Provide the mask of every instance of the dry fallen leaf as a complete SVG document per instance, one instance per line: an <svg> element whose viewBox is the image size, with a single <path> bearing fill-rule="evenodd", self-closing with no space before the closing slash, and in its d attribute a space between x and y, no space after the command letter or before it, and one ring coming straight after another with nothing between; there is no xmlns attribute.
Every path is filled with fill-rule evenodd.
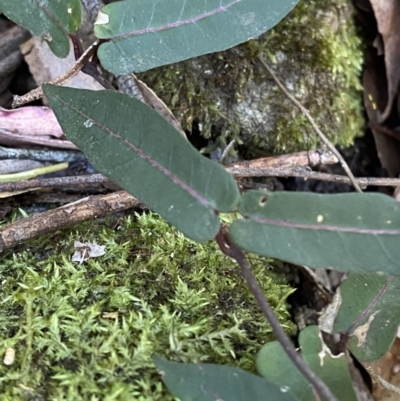
<svg viewBox="0 0 400 401"><path fill-rule="evenodd" d="M389 352L383 357L377 361L367 364L366 369L370 373L373 380L373 396L376 401L400 401L400 339L396 339Z"/></svg>
<svg viewBox="0 0 400 401"><path fill-rule="evenodd" d="M57 138L61 138L63 135L62 130L52 110L47 107L33 106L29 106L20 109L8 110L0 108L0 129L8 130L17 133L41 136L49 136Z"/></svg>
<svg viewBox="0 0 400 401"><path fill-rule="evenodd" d="M105 246L100 246L95 243L82 243L78 241L74 241L74 246L75 252L72 257L71 260L75 262L81 262L86 261L91 258L102 256L105 254Z"/></svg>
<svg viewBox="0 0 400 401"><path fill-rule="evenodd" d="M20 109L10 110L0 108L0 144L8 145L12 146L26 144L33 144L70 149L78 149L71 142L63 139L63 132L52 110L48 107L32 106L28 106Z"/></svg>
<svg viewBox="0 0 400 401"><path fill-rule="evenodd" d="M382 126L378 122L379 118L378 111L384 109L387 102L387 84L384 63L382 57L377 56L375 52L369 51L368 62L364 71L362 80L364 96L364 102L374 137L378 155L384 170L386 170L389 177L397 177L400 172L400 141L393 136L385 134L382 130Z"/></svg>
<svg viewBox="0 0 400 401"><path fill-rule="evenodd" d="M379 122L382 122L387 119L391 111L393 103L398 93L398 89L400 81L400 29L399 25L400 15L400 2L397 0L370 0L374 11L378 26L378 31L382 36L384 48L384 54L387 78L388 96L387 104Z"/></svg>
<svg viewBox="0 0 400 401"><path fill-rule="evenodd" d="M103 318L115 320L118 319L119 314L117 313L119 312L103 312L102 316Z"/></svg>
<svg viewBox="0 0 400 401"><path fill-rule="evenodd" d="M182 134L182 135L186 140L186 135L180 124L171 111L163 101L157 96L153 90L148 87L145 83L140 80L133 74L127 74L129 75L118 76L118 83L121 90L128 95L137 99L147 104L153 108L161 115Z"/></svg>

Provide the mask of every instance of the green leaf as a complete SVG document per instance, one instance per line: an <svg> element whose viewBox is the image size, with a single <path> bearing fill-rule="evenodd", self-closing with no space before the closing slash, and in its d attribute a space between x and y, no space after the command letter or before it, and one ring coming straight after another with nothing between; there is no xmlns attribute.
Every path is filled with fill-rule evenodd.
<svg viewBox="0 0 400 401"><path fill-rule="evenodd" d="M351 274L340 286L340 292L342 299L341 305L333 327L334 332L343 332L349 329L353 334L348 346L352 353L361 361L368 362L380 359L387 353L396 337L397 329L400 323L400 304L399 300L400 286L400 277L386 277L381 275L367 274Z"/></svg>
<svg viewBox="0 0 400 401"><path fill-rule="evenodd" d="M317 326L309 326L300 332L299 340L302 356L305 361L309 366L325 383L331 390L338 400L345 401L357 401L357 399L352 384L345 355L343 354L332 356L326 345L322 342L319 330ZM306 401L315 400L310 383L303 377L290 359L289 359L279 343L275 342L264 344L257 357L257 368L260 374L268 380L277 384L281 388L285 388L291 394L301 401Z"/></svg>
<svg viewBox="0 0 400 401"><path fill-rule="evenodd" d="M304 377L283 350L282 347L278 341L273 341L267 343L262 347L257 356L256 362L258 373L270 382L274 383L282 389L286 389L288 393L292 395L297 399L301 401L308 401L315 400L313 394L312 387L308 380Z"/></svg>
<svg viewBox="0 0 400 401"><path fill-rule="evenodd" d="M153 109L141 102L126 95L112 91L91 91L45 85L44 91L67 138L83 151L98 170L162 216L191 239L201 242L214 238L220 227L220 221L217 212L227 212L235 208L239 197L239 191L233 177L218 164L202 156L181 134Z"/></svg>
<svg viewBox="0 0 400 401"><path fill-rule="evenodd" d="M248 191L241 197L238 210L246 218L234 222L230 229L233 241L246 251L280 259L296 264L303 264L313 268L328 268L342 271L361 272L382 272L386 274L400 274L400 203L387 196L379 194L361 194L353 193L333 195L323 195L308 193L296 193L284 192L268 193L261 191Z"/></svg>
<svg viewBox="0 0 400 401"><path fill-rule="evenodd" d="M238 368L228 366L211 364L195 364L171 362L156 356L152 358L161 375L164 382L172 394L184 401L220 401L224 400L235 401L295 401L295 398L285 392L287 390L282 391L275 385L257 376L244 371Z"/></svg>
<svg viewBox="0 0 400 401"><path fill-rule="evenodd" d="M80 0L2 0L0 2L0 9L8 18L32 32L35 35L40 37L46 41L54 54L59 57L64 58L68 56L70 47L69 44L68 34L73 34L80 26L82 22L82 8Z"/></svg>
<svg viewBox="0 0 400 401"><path fill-rule="evenodd" d="M238 44L257 37L274 26L297 4L298 0L189 0L128 0L110 4L102 8L95 24L95 33L97 37L111 40L99 46L98 55L104 68L115 74L126 74L133 71L140 72L159 66L176 62L204 54L225 50Z"/></svg>
<svg viewBox="0 0 400 401"><path fill-rule="evenodd" d="M301 331L299 337L299 341L303 358L313 371L326 383L338 400L345 401L358 401L354 391L346 359L345 354L341 354L333 356L327 346L323 343L318 326L309 326Z"/></svg>

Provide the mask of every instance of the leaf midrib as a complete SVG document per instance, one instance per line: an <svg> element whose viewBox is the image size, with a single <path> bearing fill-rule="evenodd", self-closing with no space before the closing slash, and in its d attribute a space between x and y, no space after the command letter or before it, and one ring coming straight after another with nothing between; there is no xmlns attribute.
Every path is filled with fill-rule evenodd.
<svg viewBox="0 0 400 401"><path fill-rule="evenodd" d="M194 17L183 20L179 20L175 22L163 25L141 29L115 35L109 38L112 40L116 39L142 35L143 34L154 33L160 31L178 27L184 25L190 24L219 13L225 11L232 6L242 1L243 0L235 0L225 6L221 6L213 10L204 13ZM151 20L149 24L151 24Z"/></svg>
<svg viewBox="0 0 400 401"><path fill-rule="evenodd" d="M64 34L68 35L68 31L63 27L61 23L57 18L46 6L39 2L39 0L34 0L38 7L42 9L44 12L49 18Z"/></svg>
<svg viewBox="0 0 400 401"><path fill-rule="evenodd" d="M352 233L374 235L400 235L400 230L394 229L375 229L351 227L347 227L331 225L321 224L314 224L298 223L287 221L271 219L249 217L245 216L246 221L250 221L258 223L265 225L271 225L275 226L282 227L320 231L328 231L339 232Z"/></svg>
<svg viewBox="0 0 400 401"><path fill-rule="evenodd" d="M145 152L141 149L137 147L117 133L113 131L109 128L105 126L88 115L79 110L69 103L65 101L58 95L54 93L54 97L58 99L62 103L78 114L87 119L112 136L126 145L136 153L143 159L150 163L154 167L156 168L195 199L201 204L211 209L215 212L217 212L207 199L201 195L193 188L184 182L178 177L155 160Z"/></svg>

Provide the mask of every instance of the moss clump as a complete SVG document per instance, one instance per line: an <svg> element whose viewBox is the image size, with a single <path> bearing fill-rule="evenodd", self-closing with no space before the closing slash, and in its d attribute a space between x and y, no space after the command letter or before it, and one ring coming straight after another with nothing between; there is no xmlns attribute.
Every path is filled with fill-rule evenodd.
<svg viewBox="0 0 400 401"><path fill-rule="evenodd" d="M261 53L269 60L281 81L311 113L323 130L333 142L342 145L349 145L354 137L361 134L363 123L359 77L363 58L361 44L352 17L351 0L303 0L273 29L257 40L253 40L224 52L208 55L146 72L139 77L145 81L156 91L171 108L186 130L191 130L193 121L198 121L204 137L209 138L213 134L219 134L219 144L227 143L233 138L245 144L252 155L260 151L273 153L303 149L315 146L319 142L309 125L285 96L280 92L261 66L257 56Z"/></svg>
<svg viewBox="0 0 400 401"><path fill-rule="evenodd" d="M186 239L158 216L149 214L102 224L90 222L33 242L19 252L5 255L0 262L1 286L0 331L0 354L3 355L8 347L15 349L16 357L12 366L0 365L0 400L125 400L173 400L161 382L151 359L154 352L176 361L204 361L235 365L253 371L255 354L263 343L272 339L271 329L264 319L242 279L235 263L221 254L215 243L198 244ZM285 300L292 290L281 277L271 272L266 259L253 260L254 271L285 329L292 333L294 329L287 311ZM80 264L70 262L75 240L83 242L95 242L106 247L106 255Z"/></svg>

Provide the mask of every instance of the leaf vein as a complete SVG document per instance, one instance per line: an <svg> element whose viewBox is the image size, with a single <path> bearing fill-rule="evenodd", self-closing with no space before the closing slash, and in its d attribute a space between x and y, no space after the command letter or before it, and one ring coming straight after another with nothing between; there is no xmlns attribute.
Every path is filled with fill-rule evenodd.
<svg viewBox="0 0 400 401"><path fill-rule="evenodd" d="M312 224L298 223L287 221L271 219L260 218L256 217L254 218L246 216L248 220L263 224L284 227L302 229L321 231L327 231L342 232L363 234L376 235L400 235L400 229L381 229L367 228L347 227L330 225L316 224Z"/></svg>
<svg viewBox="0 0 400 401"><path fill-rule="evenodd" d="M140 157L145 160L154 167L170 179L176 184L188 193L195 199L200 203L213 210L215 210L210 203L193 188L192 188L178 177L155 160L149 155L141 149L137 147L117 133L102 124L80 110L79 110L69 103L63 100L60 96L55 94L54 96L62 103L69 108L81 116L91 121L95 125L104 131L105 131L111 136L117 139L123 143L131 149Z"/></svg>
<svg viewBox="0 0 400 401"><path fill-rule="evenodd" d="M43 4L38 0L34 0L38 7L42 9L44 12L52 21L64 34L68 35L68 32L62 25L55 15Z"/></svg>
<svg viewBox="0 0 400 401"><path fill-rule="evenodd" d="M179 19L175 22L170 23L163 25L139 29L124 33L114 35L111 39L114 40L120 38L124 38L146 34L178 27L184 25L195 23L200 20L210 17L221 12L226 12L229 8L243 0L233 0L232 2L224 6L223 6L221 2L219 7L215 9L193 17L181 20Z"/></svg>

